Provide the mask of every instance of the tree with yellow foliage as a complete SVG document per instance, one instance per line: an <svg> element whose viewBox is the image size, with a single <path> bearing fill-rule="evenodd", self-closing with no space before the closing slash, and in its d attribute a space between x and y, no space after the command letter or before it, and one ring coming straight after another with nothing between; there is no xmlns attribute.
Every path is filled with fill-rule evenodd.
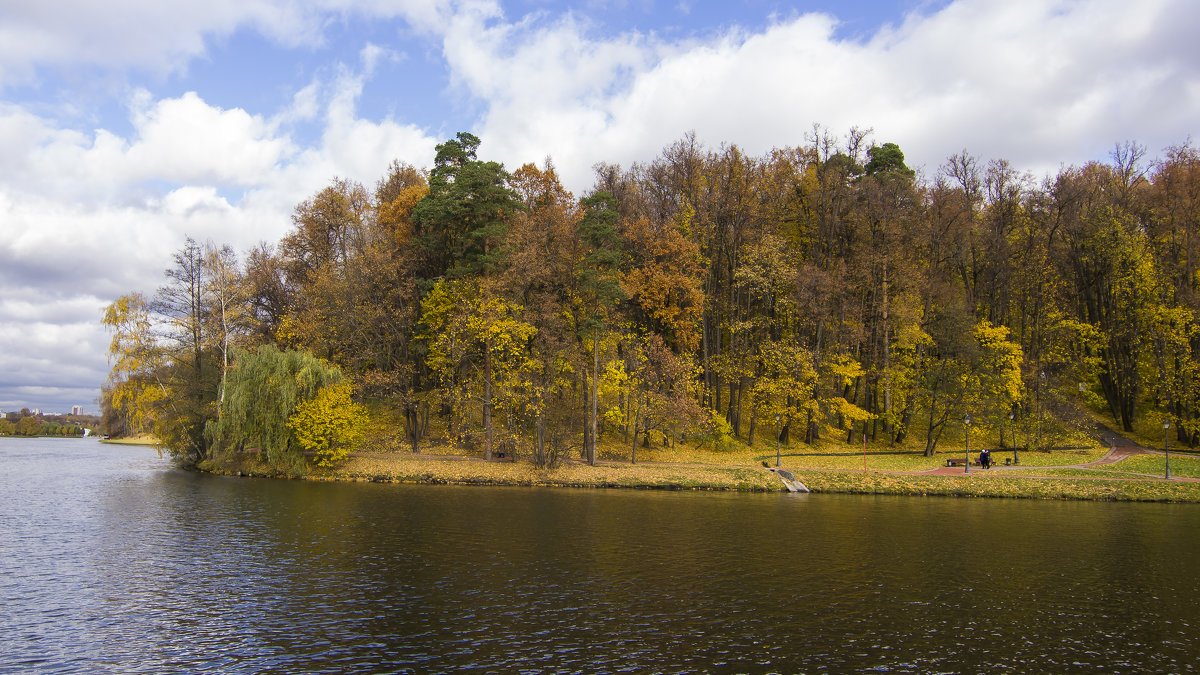
<svg viewBox="0 0 1200 675"><path fill-rule="evenodd" d="M155 411L166 395L166 388L158 378L164 364L162 350L153 338L149 303L142 294L134 293L119 297L106 308L102 322L112 335L109 350L110 371L106 391L106 403L116 414L125 429L133 435L152 433L155 420Z"/></svg>
<svg viewBox="0 0 1200 675"><path fill-rule="evenodd" d="M497 383L510 382L509 373L524 364L528 341L536 332L536 328L520 319L521 307L484 289L471 280L438 282L422 302L422 323L428 345L427 364L440 380L440 394L461 425L465 420L466 403L477 397L482 403L485 459L491 459L493 446L493 413L495 401L493 390Z"/></svg>
<svg viewBox="0 0 1200 675"><path fill-rule="evenodd" d="M316 463L321 466L331 466L343 461L364 437L367 415L365 408L351 399L351 384L345 380L321 388L313 399L299 403L286 423L303 449L316 454Z"/></svg>

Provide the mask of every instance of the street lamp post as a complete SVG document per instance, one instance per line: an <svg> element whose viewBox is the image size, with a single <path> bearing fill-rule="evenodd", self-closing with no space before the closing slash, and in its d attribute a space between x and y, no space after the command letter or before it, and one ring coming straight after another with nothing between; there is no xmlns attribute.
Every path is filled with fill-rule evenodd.
<svg viewBox="0 0 1200 675"><path fill-rule="evenodd" d="M969 439L969 430L971 422L970 415L968 414L964 416L965 434L965 461L964 465L965 469L964 473L970 474L970 462Z"/></svg>
<svg viewBox="0 0 1200 675"><path fill-rule="evenodd" d="M1170 421L1166 419L1163 423L1164 435L1164 449L1166 465L1165 466L1165 479L1171 479L1171 475L1169 457L1169 440L1168 431L1170 427Z"/></svg>

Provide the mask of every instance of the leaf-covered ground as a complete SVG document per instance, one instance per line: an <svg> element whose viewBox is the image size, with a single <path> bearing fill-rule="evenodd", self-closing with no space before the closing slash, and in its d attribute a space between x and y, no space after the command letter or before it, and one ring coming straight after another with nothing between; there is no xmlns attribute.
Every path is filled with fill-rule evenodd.
<svg viewBox="0 0 1200 675"><path fill-rule="evenodd" d="M1075 467L1103 456L1104 449L1027 454L1039 463L1028 462L1022 454L1022 469L974 470L969 474L933 475L921 472L943 466L948 453L926 458L917 453L867 454L868 471L862 470L863 455L852 456L840 448L786 455L782 464L814 492L899 495L1141 501L1200 502L1200 482L1155 480L1145 474L1163 459L1152 455L1134 457L1101 469ZM639 453L640 464L605 459L593 467L571 458L553 469L539 469L526 460L484 461L476 456L393 453L370 453L351 457L345 464L334 468L309 467L306 479L444 484L764 491L785 490L777 476L760 465L765 456L756 452L710 453L677 448ZM269 475L273 474L258 457L244 456L208 469L226 473ZM1172 458L1172 469L1178 477L1193 474L1200 468L1200 460L1193 457Z"/></svg>

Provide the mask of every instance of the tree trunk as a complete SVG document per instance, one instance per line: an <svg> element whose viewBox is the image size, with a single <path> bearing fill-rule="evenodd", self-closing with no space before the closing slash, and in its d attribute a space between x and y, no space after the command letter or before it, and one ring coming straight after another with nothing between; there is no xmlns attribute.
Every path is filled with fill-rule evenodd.
<svg viewBox="0 0 1200 675"><path fill-rule="evenodd" d="M851 403L857 403L859 396L859 390L863 379L861 375L855 378L853 386L853 398L847 397L847 400ZM852 423L848 425L847 444L854 444L854 435L855 431L854 426ZM846 390L850 390L848 386Z"/></svg>
<svg viewBox="0 0 1200 675"><path fill-rule="evenodd" d="M589 411L590 417L591 440L590 449L588 460L589 465L595 466L597 458L596 446L598 435L597 406L598 390L598 367L599 363L598 348L598 328L594 332L593 346L594 364L592 383L591 402Z"/></svg>
<svg viewBox="0 0 1200 675"><path fill-rule="evenodd" d="M899 445L903 443L907 435L908 428L912 421L913 415L913 405L911 401L907 403L901 418L901 425L895 435L895 444Z"/></svg>
<svg viewBox="0 0 1200 675"><path fill-rule="evenodd" d="M935 425L935 413L937 401L936 391L931 399L930 405L925 449L924 454L925 457L932 457L934 453L934 449L936 445L936 440L934 435Z"/></svg>
<svg viewBox="0 0 1200 675"><path fill-rule="evenodd" d="M539 410L537 415L536 430L535 453L536 451L535 464L539 467L545 467L547 463L545 447L545 417L544 410Z"/></svg>
<svg viewBox="0 0 1200 675"><path fill-rule="evenodd" d="M890 420L890 415L892 407L892 389L890 367L890 327L888 323L889 313L888 302L889 292L887 278L888 265L885 263L883 267L883 326L884 330L883 341L883 371L886 375L887 379L885 388L883 413L889 417L884 424L884 432L891 437L893 430L893 426Z"/></svg>
<svg viewBox="0 0 1200 675"><path fill-rule="evenodd" d="M581 458L588 462L589 448L590 446L589 441L591 430L587 412L590 408L589 395L590 391L590 387L588 383L588 374L585 368L580 368L580 376L583 380L582 392L585 415L583 417L583 427L582 432L583 443L581 449Z"/></svg>
<svg viewBox="0 0 1200 675"><path fill-rule="evenodd" d="M418 440L419 436L418 423L418 413L415 406L411 403L406 406L405 415L413 454L417 454L418 450Z"/></svg>
<svg viewBox="0 0 1200 675"><path fill-rule="evenodd" d="M492 423L492 410L493 406L492 395L491 341L489 337L485 342L484 367L484 402L483 417L485 432L485 460L491 460L493 436Z"/></svg>
<svg viewBox="0 0 1200 675"><path fill-rule="evenodd" d="M640 421L640 416L641 402L639 396L635 407L632 427L631 458L631 464L636 464L637 436L637 432Z"/></svg>
<svg viewBox="0 0 1200 675"><path fill-rule="evenodd" d="M757 415L750 415L749 427L747 433L747 444L752 447L754 444L754 440L756 428Z"/></svg>

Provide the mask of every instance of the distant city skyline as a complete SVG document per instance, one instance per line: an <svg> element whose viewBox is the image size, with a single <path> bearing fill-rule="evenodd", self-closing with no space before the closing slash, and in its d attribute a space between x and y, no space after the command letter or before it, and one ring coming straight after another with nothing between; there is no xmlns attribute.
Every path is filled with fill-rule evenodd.
<svg viewBox="0 0 1200 675"><path fill-rule="evenodd" d="M68 408L69 412L64 412L60 409L53 409L43 408L39 406L28 405L10 406L0 407L0 418L10 413L19 413L24 410L28 410L32 415L100 415L99 406L96 406L90 409L88 407L80 405L73 405Z"/></svg>

